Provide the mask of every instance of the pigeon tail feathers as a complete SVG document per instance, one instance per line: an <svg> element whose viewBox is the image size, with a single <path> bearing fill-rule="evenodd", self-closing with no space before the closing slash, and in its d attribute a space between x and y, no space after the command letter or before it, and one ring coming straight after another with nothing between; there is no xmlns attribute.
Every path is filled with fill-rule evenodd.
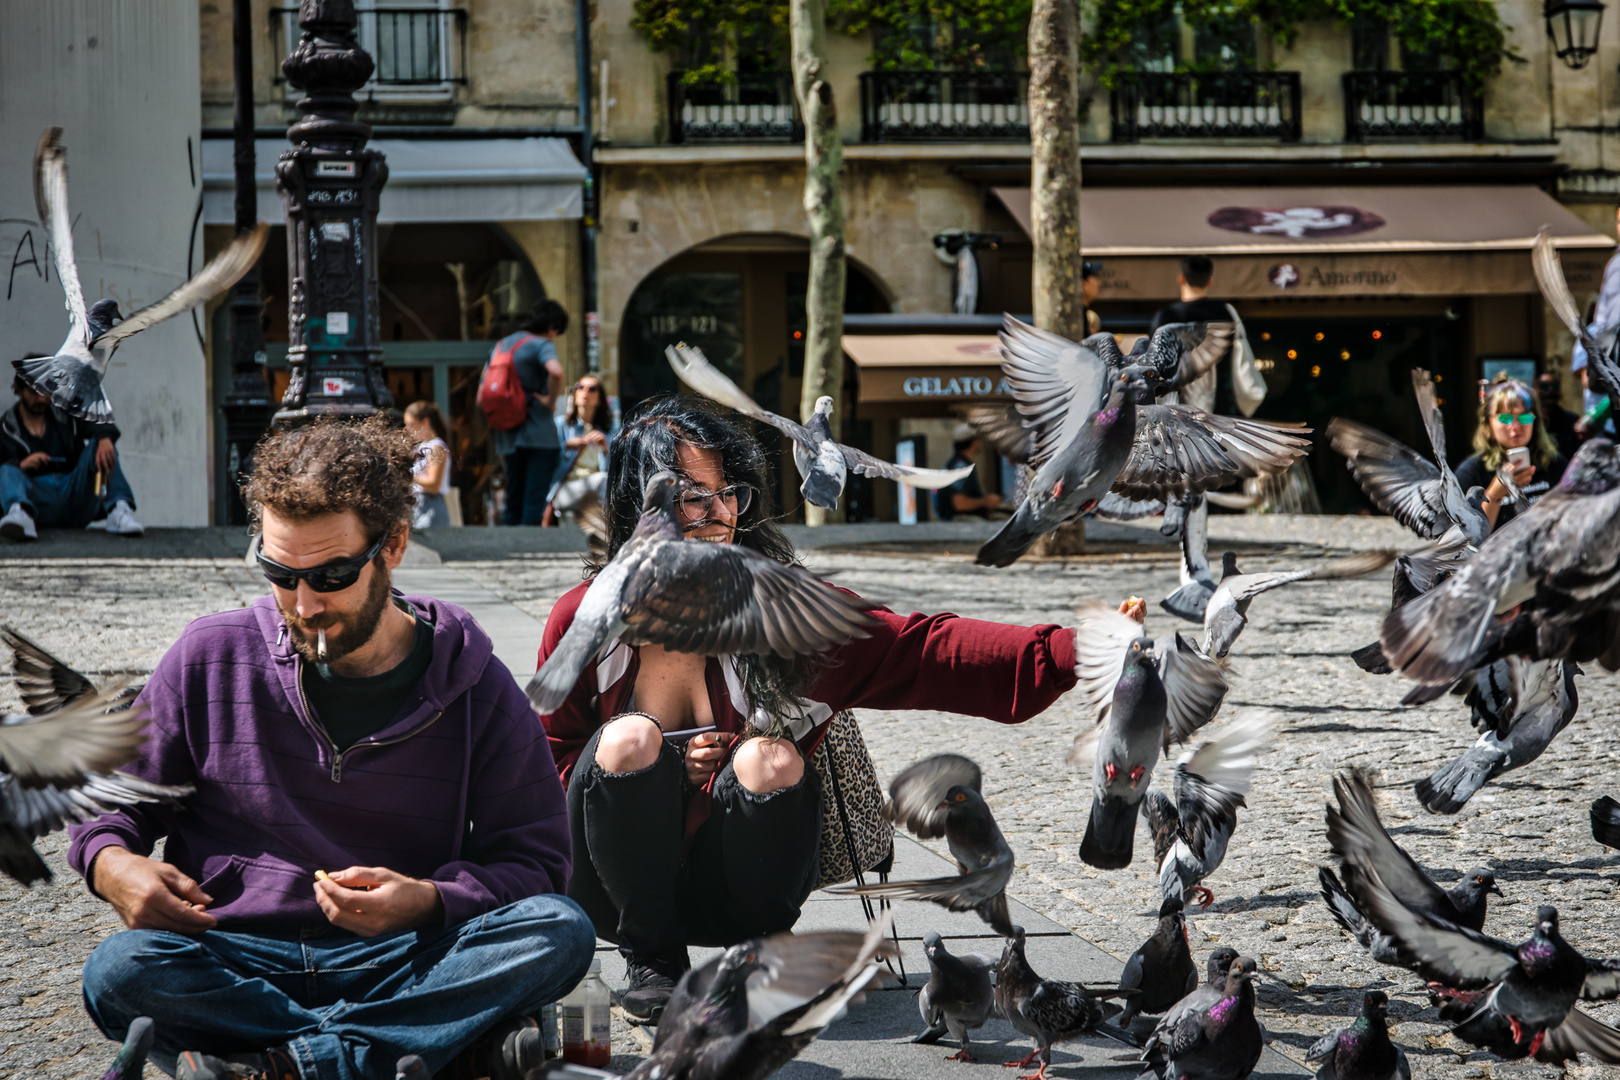
<svg viewBox="0 0 1620 1080"><path fill-rule="evenodd" d="M145 1016L136 1018L130 1025L120 1049L108 1071L103 1074L102 1080L140 1080L154 1038L154 1025L151 1019Z"/></svg>
<svg viewBox="0 0 1620 1080"><path fill-rule="evenodd" d="M9 821L0 821L0 871L26 887L36 882L52 882L53 874L32 846L27 836Z"/></svg>
<svg viewBox="0 0 1620 1080"><path fill-rule="evenodd" d="M1208 602L1214 591L1205 583L1195 580L1185 583L1160 601L1160 607L1168 613L1182 619L1199 625L1203 624Z"/></svg>
<svg viewBox="0 0 1620 1080"><path fill-rule="evenodd" d="M94 366L66 353L22 361L18 369L19 374L34 391L50 398L53 407L77 418L96 424L106 424L112 422L113 410L102 389L101 376Z"/></svg>
<svg viewBox="0 0 1620 1080"><path fill-rule="evenodd" d="M1429 812L1437 814L1456 814L1507 762L1507 757L1501 750L1477 743L1463 754L1428 777L1415 781L1414 788L1418 799Z"/></svg>
<svg viewBox="0 0 1620 1080"><path fill-rule="evenodd" d="M1043 534L1044 530L1031 511L1027 500L979 550L975 559L975 564L1002 567L1009 566L1026 553Z"/></svg>
<svg viewBox="0 0 1620 1080"><path fill-rule="evenodd" d="M1080 858L1089 865L1102 869L1119 869L1129 866L1132 861L1136 822L1140 803L1128 803L1123 799L1111 797L1104 798L1094 797L1086 828L1079 850Z"/></svg>

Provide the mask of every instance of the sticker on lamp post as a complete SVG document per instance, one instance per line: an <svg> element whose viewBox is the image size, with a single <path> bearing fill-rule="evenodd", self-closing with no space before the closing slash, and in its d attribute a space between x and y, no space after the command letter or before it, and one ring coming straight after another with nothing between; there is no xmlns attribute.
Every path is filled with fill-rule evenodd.
<svg viewBox="0 0 1620 1080"><path fill-rule="evenodd" d="M339 311L337 312L328 312L326 316L326 333L331 336L344 336L348 335L350 328L349 312Z"/></svg>

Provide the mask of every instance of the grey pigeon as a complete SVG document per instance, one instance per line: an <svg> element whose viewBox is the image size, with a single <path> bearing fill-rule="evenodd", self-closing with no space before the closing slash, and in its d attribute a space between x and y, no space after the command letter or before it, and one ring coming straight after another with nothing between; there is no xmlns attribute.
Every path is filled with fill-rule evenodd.
<svg viewBox="0 0 1620 1080"><path fill-rule="evenodd" d="M141 1080L145 1063L154 1037L153 1022L149 1017L138 1017L131 1022L118 1052L109 1068L100 1080Z"/></svg>
<svg viewBox="0 0 1620 1080"><path fill-rule="evenodd" d="M1609 440L1594 437L1579 448L1556 487L1495 532L1459 570L1425 594L1389 612L1382 625L1381 645L1390 665L1418 684L1402 701L1409 704L1435 699L1468 673L1510 654L1532 659L1599 660L1609 671L1620 667L1620 454Z"/></svg>
<svg viewBox="0 0 1620 1080"><path fill-rule="evenodd" d="M1132 366L1144 366L1154 373L1157 394L1161 395L1177 391L1200 378L1215 367L1230 351L1236 328L1232 321L1190 322L1164 324L1150 334L1138 338L1129 354L1122 354L1113 333L1103 332L1089 336L1080 343L1097 353L1109 368L1120 371Z"/></svg>
<svg viewBox="0 0 1620 1080"><path fill-rule="evenodd" d="M1223 572L1220 582L1206 607L1204 619L1205 634L1201 647L1205 653L1218 659L1225 657L1247 624L1247 614L1253 599L1262 593L1303 580L1322 580L1355 577L1379 569L1393 561L1395 554L1389 551L1362 552L1334 560L1326 560L1314 568L1270 573L1244 574L1238 571L1235 554L1229 551L1223 555Z"/></svg>
<svg viewBox="0 0 1620 1080"><path fill-rule="evenodd" d="M1258 973L1254 960L1240 956L1232 962L1220 998L1207 1006L1182 1012L1173 1026L1163 1021L1146 1043L1141 1061L1161 1080L1243 1080L1251 1074L1263 1050L1264 1034L1254 1012L1255 994L1252 984Z"/></svg>
<svg viewBox="0 0 1620 1080"><path fill-rule="evenodd" d="M1227 977L1233 962L1239 958L1238 951L1228 946L1220 946L1213 950L1206 959L1206 983L1190 992L1166 1011L1156 1028L1156 1034L1171 1033L1185 1016L1197 1013L1213 1005L1224 997Z"/></svg>
<svg viewBox="0 0 1620 1080"><path fill-rule="evenodd" d="M1606 847L1620 848L1620 801L1616 801L1613 797L1605 795L1593 801L1589 811L1592 833L1595 840Z"/></svg>
<svg viewBox="0 0 1620 1080"><path fill-rule="evenodd" d="M1077 673L1082 697L1097 716L1097 727L1077 738L1070 764L1081 764L1093 742L1092 781L1093 801L1079 852L1083 861L1102 869L1118 869L1131 864L1136 820L1161 751L1185 739L1215 716L1228 688L1217 666L1180 633L1160 644L1145 635L1142 625L1102 604L1077 606L1080 617L1075 630Z"/></svg>
<svg viewBox="0 0 1620 1080"><path fill-rule="evenodd" d="M1165 898L1184 901L1188 892L1201 894L1203 908L1213 903L1213 893L1201 883L1220 866L1237 823L1237 809L1244 805L1258 753L1267 746L1273 727L1261 713L1246 713L1223 725L1215 735L1184 755L1174 770L1173 799L1156 788L1149 791L1145 808L1154 841L1155 857L1159 865L1161 892Z"/></svg>
<svg viewBox="0 0 1620 1080"><path fill-rule="evenodd" d="M1018 1032L1035 1039L1035 1047L1022 1060L1004 1063L1009 1067L1028 1067L1038 1056L1042 1062L1032 1080L1044 1080L1051 1061L1051 1045L1088 1037L1105 1037L1135 1048L1141 1044L1133 1035L1109 1020L1110 1009L1103 1004L1103 999L1118 996L1118 990L1094 991L1076 983L1042 978L1030 966L1025 955L1025 931L1015 926L997 967L995 999L998 1010Z"/></svg>
<svg viewBox="0 0 1620 1080"><path fill-rule="evenodd" d="M71 324L67 337L55 356L21 361L17 368L22 379L35 391L49 398L56 409L96 424L111 424L114 414L101 385L114 352L126 338L203 303L230 288L257 262L270 228L262 222L253 232L240 235L197 274L161 299L122 318L114 301L103 299L87 309L75 261L71 215L68 204L66 151L61 144L62 128L47 128L37 148L34 172L36 207L48 239Z"/></svg>
<svg viewBox="0 0 1620 1080"><path fill-rule="evenodd" d="M905 899L933 902L953 911L973 911L1000 934L1010 936L1013 931L1004 890L1014 869L1014 856L980 791L981 775L978 765L966 757L943 753L921 760L900 773L890 785L890 797L884 808L885 816L924 840L944 836L950 851L958 863L959 875L940 878L883 882L834 888L828 892L894 900Z"/></svg>
<svg viewBox="0 0 1620 1080"><path fill-rule="evenodd" d="M1391 611L1429 591L1456 571L1475 551L1459 529L1454 525L1438 539L1417 549L1396 556L1391 577ZM1359 667L1372 674L1390 674L1393 670L1383 653L1381 641L1377 640L1350 653Z"/></svg>
<svg viewBox="0 0 1620 1080"><path fill-rule="evenodd" d="M1203 495L1181 500L1182 511L1179 524L1165 535L1179 535L1181 560L1179 568L1181 583L1179 587L1160 601L1160 608L1177 617L1202 626L1208 602L1218 587L1209 567L1207 544L1208 507ZM1173 515L1166 513L1164 530L1170 530Z"/></svg>
<svg viewBox="0 0 1620 1080"><path fill-rule="evenodd" d="M1193 961L1187 936L1183 902L1170 896L1162 901L1155 932L1127 959L1118 988L1127 994L1117 1024L1127 1028L1137 1014L1161 1015L1195 990L1198 984L1197 968Z"/></svg>
<svg viewBox="0 0 1620 1080"><path fill-rule="evenodd" d="M1466 696L1480 737L1458 758L1415 784L1416 796L1428 811L1443 814L1457 813L1487 782L1536 760L1571 721L1579 707L1574 677L1581 672L1576 664L1558 660L1531 661L1510 655L1477 671Z"/></svg>
<svg viewBox="0 0 1620 1080"><path fill-rule="evenodd" d="M868 637L863 627L877 624L866 612L875 605L826 584L799 566L784 565L742 546L685 539L675 508L680 482L674 472L660 471L648 480L642 514L630 539L592 581L566 633L525 689L531 703L541 716L555 712L574 690L582 672L604 645L616 638L630 645L656 643L674 651L713 655L768 653L787 655L820 652L858 637Z"/></svg>
<svg viewBox="0 0 1620 1080"><path fill-rule="evenodd" d="M863 934L846 932L784 933L735 945L683 975L661 1017L652 1051L626 1076L626 1080L762 1080L796 1057L879 976L882 961L899 954L887 937L890 923L887 913Z"/></svg>
<svg viewBox="0 0 1620 1080"><path fill-rule="evenodd" d="M99 694L87 679L9 627L0 627L0 637L13 649L18 685L30 713L0 716L0 870L23 885L52 880L52 873L32 847L33 841L71 824L87 821L120 806L151 802L172 802L191 794L192 788L157 785L114 770L134 759L144 738L145 718L138 707L131 708L122 686Z"/></svg>
<svg viewBox="0 0 1620 1080"><path fill-rule="evenodd" d="M395 1080L432 1080L433 1075L423 1058L418 1055L410 1054L399 1058L396 1063L396 1069Z"/></svg>
<svg viewBox="0 0 1620 1080"><path fill-rule="evenodd" d="M1411 1080L1411 1069L1405 1053L1390 1041L1387 1025L1389 999L1382 991L1365 991L1361 1015L1351 1024L1328 1033L1311 1046L1306 1053L1306 1062L1323 1062L1317 1073L1317 1080Z"/></svg>
<svg viewBox="0 0 1620 1080"><path fill-rule="evenodd" d="M1463 490L1447 462L1444 426L1429 371L1414 368L1411 374L1421 416L1434 458L1433 462L1374 428L1337 417L1326 428L1331 447L1346 457L1346 464L1374 505L1423 538L1434 541L1455 525L1476 549L1492 531L1489 521Z"/></svg>
<svg viewBox="0 0 1620 1080"><path fill-rule="evenodd" d="M1600 340L1593 337L1581 317L1563 274L1550 231L1544 227L1535 238L1532 248L1532 267L1542 293L1549 306L1586 350L1588 357L1588 377L1592 390L1610 397L1611 401L1620 400L1620 359L1616 355L1617 338L1612 327L1604 328Z"/></svg>
<svg viewBox="0 0 1620 1080"><path fill-rule="evenodd" d="M965 1062L976 1060L969 1050L971 1031L984 1025L992 1013L995 1003L993 977L996 961L980 953L950 954L939 934L930 931L923 937L924 949L930 968L930 978L918 995L919 1012L928 1028L912 1042L932 1044L947 1034L959 1042L959 1051L944 1059Z"/></svg>
<svg viewBox="0 0 1620 1080"><path fill-rule="evenodd" d="M974 470L971 465L948 471L899 465L879 459L834 439L830 422L834 401L826 395L817 399L814 413L804 426L760 407L723 373L709 363L700 349L683 343L666 348L666 357L680 379L706 397L775 428L791 438L794 463L802 479L801 493L808 502L825 509L835 509L846 484L848 471L928 489L944 488L966 477Z"/></svg>

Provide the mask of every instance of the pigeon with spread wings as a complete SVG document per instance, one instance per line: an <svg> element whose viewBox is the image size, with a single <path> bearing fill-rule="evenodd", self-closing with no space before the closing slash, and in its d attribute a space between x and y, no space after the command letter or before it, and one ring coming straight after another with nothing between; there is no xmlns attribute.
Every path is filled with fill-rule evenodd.
<svg viewBox="0 0 1620 1080"><path fill-rule="evenodd" d="M1004 890L1014 868L1014 855L981 794L981 771L975 762L961 755L939 754L922 760L907 768L891 782L885 816L924 840L944 836L960 871L956 876L839 887L828 892L888 899L907 899L933 902L953 911L974 911L1001 935L1010 937L1013 931Z"/></svg>
<svg viewBox="0 0 1620 1080"><path fill-rule="evenodd" d="M784 565L739 545L685 539L674 508L680 481L673 472L660 471L646 485L643 511L630 539L592 581L569 628L525 690L536 712L547 716L562 705L599 649L616 638L632 645L655 643L673 651L713 655L764 653L787 655L821 652L867 634L864 628L878 621L867 612L876 605L827 584L799 566Z"/></svg>
<svg viewBox="0 0 1620 1080"><path fill-rule="evenodd" d="M1246 626L1248 610L1254 598L1264 592L1300 581L1348 578L1372 572L1390 563L1396 557L1393 551L1360 552L1340 559L1325 561L1313 568L1291 571L1245 574L1238 571L1235 553L1229 551L1223 554L1223 575L1205 610L1203 652L1217 658L1224 658Z"/></svg>
<svg viewBox="0 0 1620 1080"><path fill-rule="evenodd" d="M1111 369L1122 370L1133 365L1148 366L1155 374L1157 395L1173 392L1198 379L1217 365L1230 351L1237 327L1232 321L1188 322L1164 324L1150 334L1138 338L1129 354L1122 353L1113 334L1105 332L1088 336L1080 343L1096 352Z"/></svg>
<svg viewBox="0 0 1620 1080"><path fill-rule="evenodd" d="M812 417L803 425L760 407L727 376L709 363L700 349L683 343L666 348L666 359L683 382L710 399L778 429L792 440L794 463L802 479L801 493L808 502L825 509L835 509L850 470L872 478L886 479L925 489L945 488L972 473L972 465L950 470L918 468L888 462L834 440L830 422L834 399L824 396L818 399Z"/></svg>
<svg viewBox="0 0 1620 1080"><path fill-rule="evenodd" d="M1586 350L1589 368L1588 376L1593 390L1609 396L1611 400L1620 400L1620 357L1616 356L1616 342L1620 340L1611 333L1605 333L1603 344L1594 337L1583 322L1567 283L1549 230L1544 227L1535 238L1532 248L1532 267L1541 291L1549 306Z"/></svg>
<svg viewBox="0 0 1620 1080"><path fill-rule="evenodd" d="M122 317L114 300L104 299L86 308L74 253L71 215L68 207L66 150L61 143L62 128L47 128L36 151L34 178L37 210L49 241L70 322L69 334L55 356L20 361L17 366L20 377L35 391L51 399L54 408L96 424L111 424L114 413L101 384L114 352L126 338L203 303L234 285L257 261L269 232L266 224L238 237L196 275L156 302Z"/></svg>

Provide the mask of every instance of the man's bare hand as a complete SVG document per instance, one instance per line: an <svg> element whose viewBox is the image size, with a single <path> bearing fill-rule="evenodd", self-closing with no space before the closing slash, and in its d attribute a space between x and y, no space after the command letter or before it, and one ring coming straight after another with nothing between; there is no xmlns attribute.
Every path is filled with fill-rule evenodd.
<svg viewBox="0 0 1620 1080"><path fill-rule="evenodd" d="M442 900L435 883L411 878L385 868L375 867L350 867L317 877L314 885L316 901L331 923L365 938L421 926L443 918Z"/></svg>
<svg viewBox="0 0 1620 1080"><path fill-rule="evenodd" d="M96 443L95 460L97 470L103 473L110 473L114 467L117 459L115 447L113 440L107 437L103 437Z"/></svg>
<svg viewBox="0 0 1620 1080"><path fill-rule="evenodd" d="M90 883L94 891L110 903L128 928L171 931L186 934L198 934L214 927L217 920L205 910L212 900L196 883L171 864L137 855L121 847L111 846L101 850L94 861Z"/></svg>
<svg viewBox="0 0 1620 1080"><path fill-rule="evenodd" d="M50 455L42 451L28 455L18 463L18 468L26 474L32 474L50 463Z"/></svg>

